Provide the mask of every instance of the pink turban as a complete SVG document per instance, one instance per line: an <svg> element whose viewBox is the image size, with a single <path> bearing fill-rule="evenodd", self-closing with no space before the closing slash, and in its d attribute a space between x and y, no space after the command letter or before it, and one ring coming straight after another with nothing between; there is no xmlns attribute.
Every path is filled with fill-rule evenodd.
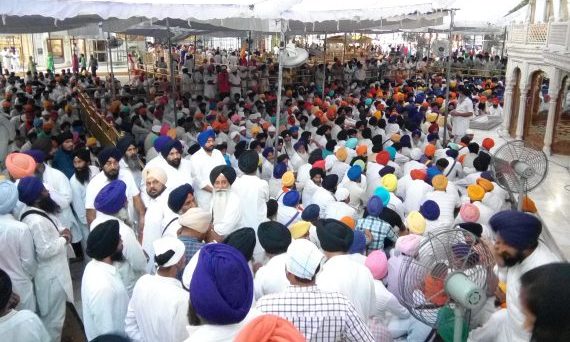
<svg viewBox="0 0 570 342"><path fill-rule="evenodd" d="M379 280L383 279L387 275L388 269L388 263L386 255L383 251L379 250L375 250L369 254L365 261L365 265L371 272L375 280Z"/></svg>
<svg viewBox="0 0 570 342"><path fill-rule="evenodd" d="M465 222L477 222L480 216L480 213L478 207L471 203L466 203L461 206L460 211L460 215L461 219Z"/></svg>
<svg viewBox="0 0 570 342"><path fill-rule="evenodd" d="M395 245L395 249L399 251L403 254L410 256L414 256L418 252L420 243L422 236L414 234L410 234L398 238Z"/></svg>

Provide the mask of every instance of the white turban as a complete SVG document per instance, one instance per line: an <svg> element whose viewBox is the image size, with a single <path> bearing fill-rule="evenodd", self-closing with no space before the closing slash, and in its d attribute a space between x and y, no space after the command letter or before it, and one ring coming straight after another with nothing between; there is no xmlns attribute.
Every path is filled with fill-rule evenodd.
<svg viewBox="0 0 570 342"><path fill-rule="evenodd" d="M345 201L349 196L350 195L349 190L343 187L338 187L335 193L335 197L337 201Z"/></svg>
<svg viewBox="0 0 570 342"><path fill-rule="evenodd" d="M200 233L206 233L212 220L212 217L210 213L202 208L197 207L195 208L191 208L182 215L178 220L179 224L183 227L189 228L196 231Z"/></svg>
<svg viewBox="0 0 570 342"><path fill-rule="evenodd" d="M323 254L315 244L306 239L295 239L290 244L287 250L287 254L286 267L287 271L300 278L309 280L314 277L316 269L324 258Z"/></svg>
<svg viewBox="0 0 570 342"><path fill-rule="evenodd" d="M156 261L159 267L169 267L174 265L179 262L185 253L185 245L179 239L172 237L163 237L153 242L153 246L155 254ZM171 249L174 253L171 257L167 259L162 255L170 251ZM161 260L163 258L166 260Z"/></svg>

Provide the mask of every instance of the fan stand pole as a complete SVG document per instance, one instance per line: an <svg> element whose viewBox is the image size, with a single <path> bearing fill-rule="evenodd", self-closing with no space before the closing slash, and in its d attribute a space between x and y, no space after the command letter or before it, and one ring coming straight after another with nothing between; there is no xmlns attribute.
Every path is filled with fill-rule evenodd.
<svg viewBox="0 0 570 342"><path fill-rule="evenodd" d="M278 70L278 86L277 93L276 116L276 121L275 123L277 131L277 136L279 136L280 118L282 93L283 75L283 56L285 52L285 32L284 34L285 27L282 18L280 21L280 41L278 61L279 61ZM275 154L277 151L277 147L279 139L275 138L274 146ZM276 163L277 158L274 158L273 162Z"/></svg>
<svg viewBox="0 0 570 342"><path fill-rule="evenodd" d="M456 342L462 342L462 336L465 310L462 306L457 304L454 309L454 336L453 341Z"/></svg>

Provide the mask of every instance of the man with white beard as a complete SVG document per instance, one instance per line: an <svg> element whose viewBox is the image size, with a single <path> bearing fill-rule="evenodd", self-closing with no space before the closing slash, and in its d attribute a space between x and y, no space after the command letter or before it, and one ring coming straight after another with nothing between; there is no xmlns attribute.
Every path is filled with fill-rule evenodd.
<svg viewBox="0 0 570 342"><path fill-rule="evenodd" d="M211 209L213 219L212 228L210 231L211 236L217 241L221 241L227 236L240 227L239 225L241 218L241 207L240 198L231 190L231 186L236 179L236 173L234 169L226 165L221 165L214 168L210 174L210 180L213 185L213 191Z"/></svg>
<svg viewBox="0 0 570 342"><path fill-rule="evenodd" d="M162 229L162 223L169 195L166 185L167 181L167 176L164 170L158 167L146 168L143 172L143 178L146 188L146 193L149 197L148 204L148 209L145 215L145 229L142 238L142 246L149 258L147 270L150 274L154 268L154 257L153 242L161 237Z"/></svg>
<svg viewBox="0 0 570 342"><path fill-rule="evenodd" d="M199 134L197 139L201 149L191 156L190 160L195 170L194 188L198 206L204 209L209 209L213 190L212 184L210 181L210 173L216 166L225 165L225 160L221 152L215 148L215 132L210 129Z"/></svg>
<svg viewBox="0 0 570 342"><path fill-rule="evenodd" d="M169 139L162 147L159 155L147 163L142 172L144 174L149 168L160 168L167 174L167 181L166 185L170 190L187 183L192 184L193 183L194 169L191 162L187 159L182 158L182 145L180 141L173 139ZM142 197L146 204L149 199L145 192L142 190ZM140 184L140 188L143 189L146 185L143 178Z"/></svg>
<svg viewBox="0 0 570 342"><path fill-rule="evenodd" d="M119 223L119 231L123 244L123 259L113 260L113 264L117 269L124 285L130 296L136 282L145 272L147 260L141 246L138 242L130 221L126 207L127 201L125 183L119 180L114 180L102 188L97 195L95 199L95 208L97 211L97 215L90 226L90 230L102 223L112 220L117 220Z"/></svg>
<svg viewBox="0 0 570 342"><path fill-rule="evenodd" d="M141 161L138 155L138 149L133 138L129 135L125 135L125 136L118 140L116 146L123 156L119 164L121 169L128 169L132 174L135 180L135 184L141 184L142 178L142 172Z"/></svg>

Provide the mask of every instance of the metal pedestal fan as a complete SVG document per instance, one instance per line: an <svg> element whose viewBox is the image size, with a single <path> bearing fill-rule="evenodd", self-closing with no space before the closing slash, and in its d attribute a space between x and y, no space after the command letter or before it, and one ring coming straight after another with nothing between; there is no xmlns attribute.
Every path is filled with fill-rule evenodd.
<svg viewBox="0 0 570 342"><path fill-rule="evenodd" d="M495 263L493 255L489 248L468 231L457 228L441 230L434 233L430 233L423 239L418 251L414 256L406 256L401 266L399 279L400 301L410 312L417 319L427 325L438 329L444 340L458 342L465 341L467 332L465 322L471 311L481 308L487 298L486 293L487 289L492 287L493 273L492 269Z"/></svg>
<svg viewBox="0 0 570 342"><path fill-rule="evenodd" d="M518 193L517 208L521 212L524 197L527 193L540 185L546 177L548 170L548 159L544 152L531 148L525 141L519 140L515 140L509 142L497 149L493 156L491 165L497 184L509 192L512 199L514 193Z"/></svg>

